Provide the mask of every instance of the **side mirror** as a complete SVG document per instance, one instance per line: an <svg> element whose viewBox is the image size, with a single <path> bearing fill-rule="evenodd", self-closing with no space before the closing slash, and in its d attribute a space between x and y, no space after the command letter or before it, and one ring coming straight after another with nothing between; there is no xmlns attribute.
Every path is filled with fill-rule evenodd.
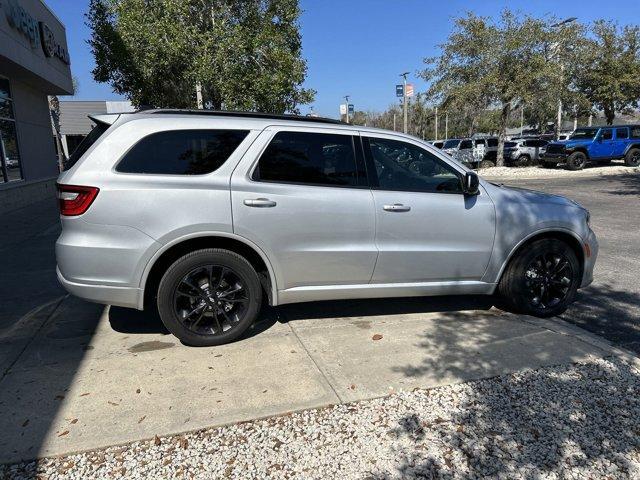
<svg viewBox="0 0 640 480"><path fill-rule="evenodd" d="M479 192L479 179L478 175L474 172L467 172L463 180L464 181L463 190L464 194L469 195L477 195Z"/></svg>

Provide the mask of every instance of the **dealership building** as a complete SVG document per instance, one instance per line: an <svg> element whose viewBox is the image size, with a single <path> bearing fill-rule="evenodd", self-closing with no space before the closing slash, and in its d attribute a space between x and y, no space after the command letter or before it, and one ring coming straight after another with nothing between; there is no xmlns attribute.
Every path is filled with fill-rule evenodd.
<svg viewBox="0 0 640 480"><path fill-rule="evenodd" d="M53 195L58 169L47 95L71 95L73 91L70 63L67 47L65 27L55 15L41 0L0 0L0 214L18 207Z"/></svg>

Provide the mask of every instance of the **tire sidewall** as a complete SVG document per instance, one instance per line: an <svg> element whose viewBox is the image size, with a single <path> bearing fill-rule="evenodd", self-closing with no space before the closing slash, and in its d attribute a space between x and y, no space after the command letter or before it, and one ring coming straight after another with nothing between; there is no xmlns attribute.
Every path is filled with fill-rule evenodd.
<svg viewBox="0 0 640 480"><path fill-rule="evenodd" d="M581 269L577 256L571 247L563 241L555 239L541 239L530 244L527 248L520 251L510 264L504 280L508 283L502 290L504 296L511 297L507 299L518 312L540 317L551 317L562 313L574 300L581 281L580 275ZM556 253L564 255L568 260L574 273L569 290L565 298L555 307L548 309L539 309L530 304L524 278L526 270L530 264L535 258L544 253Z"/></svg>
<svg viewBox="0 0 640 480"><path fill-rule="evenodd" d="M230 251L218 249L206 249L190 253L175 261L163 276L158 289L157 305L160 316L167 329L184 343L191 346L209 346L225 344L237 339L253 324L260 309L262 298L262 292L260 283L257 273L246 259ZM234 271L242 280L247 287L249 298L249 305L243 318L233 329L220 335L204 335L193 332L186 328L177 317L173 306L174 292L178 285L185 276L194 269L204 264L211 264L224 266Z"/></svg>
<svg viewBox="0 0 640 480"><path fill-rule="evenodd" d="M583 169L586 163L586 155L581 152L573 152L568 158L566 162L568 170L579 170Z"/></svg>
<svg viewBox="0 0 640 480"><path fill-rule="evenodd" d="M625 157L625 163L629 166L635 167L640 166L640 157L636 157L635 162L634 159L634 155L639 154L640 154L640 149L636 148L632 148L627 153Z"/></svg>

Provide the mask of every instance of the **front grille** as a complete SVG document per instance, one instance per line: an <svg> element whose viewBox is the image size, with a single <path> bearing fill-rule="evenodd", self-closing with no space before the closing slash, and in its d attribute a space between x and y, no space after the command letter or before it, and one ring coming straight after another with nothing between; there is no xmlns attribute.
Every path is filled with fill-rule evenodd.
<svg viewBox="0 0 640 480"><path fill-rule="evenodd" d="M564 153L565 149L565 146L561 144L549 144L546 149L546 153L551 154L559 154Z"/></svg>

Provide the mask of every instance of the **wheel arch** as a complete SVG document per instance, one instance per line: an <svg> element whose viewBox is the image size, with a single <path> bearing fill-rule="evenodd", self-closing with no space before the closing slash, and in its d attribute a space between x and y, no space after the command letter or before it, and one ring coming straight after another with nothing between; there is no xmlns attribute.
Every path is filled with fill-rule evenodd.
<svg viewBox="0 0 640 480"><path fill-rule="evenodd" d="M640 149L640 142L633 142L635 143L630 143L626 148L624 152L623 156L626 156L629 151L634 148Z"/></svg>
<svg viewBox="0 0 640 480"><path fill-rule="evenodd" d="M569 153L567 157L571 155L572 153L579 152L583 153L586 157L588 161L590 158L589 152L587 148L585 147L577 147L572 149L571 153Z"/></svg>
<svg viewBox="0 0 640 480"><path fill-rule="evenodd" d="M561 240L568 244L577 256L580 267L580 279L584 274L585 253L583 249L583 242L575 233L566 229L556 228L541 230L532 233L519 242L511 251L507 258L503 263L497 277L496 285L499 284L508 266L521 251L533 242L542 239L549 238Z"/></svg>
<svg viewBox="0 0 640 480"><path fill-rule="evenodd" d="M256 270L260 279L261 284L270 305L277 305L277 286L275 274L272 265L262 250L256 245L244 238L234 234L218 232L200 233L178 238L167 244L157 251L145 267L140 283L143 292L140 296L138 308L142 310L152 302L155 297L162 275L170 265L183 255L196 250L207 248L222 248L235 252L247 259Z"/></svg>

